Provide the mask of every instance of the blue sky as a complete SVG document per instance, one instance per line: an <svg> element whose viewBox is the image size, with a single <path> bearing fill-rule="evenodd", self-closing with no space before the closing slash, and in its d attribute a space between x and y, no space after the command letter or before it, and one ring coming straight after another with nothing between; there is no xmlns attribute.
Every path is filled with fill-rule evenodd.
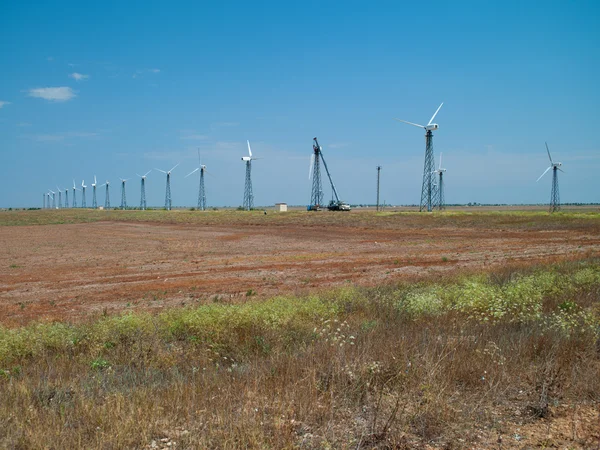
<svg viewBox="0 0 600 450"><path fill-rule="evenodd" d="M596 179L600 169L600 147L595 131L599 119L600 3L591 1L327 2L3 2L0 13L0 207L40 206L43 191L94 179L110 180L112 205L119 203L118 178L129 178L127 193L129 205L139 204L139 179L134 175L155 168L168 169L180 162L172 177L173 205L196 204L198 176L182 177L197 167L197 148L211 175L206 180L208 205L239 206L243 201L245 143L248 138L258 159L253 165L255 205L309 203L308 167L313 137L317 135L341 197L350 203L375 203L376 165L382 165L381 198L392 205L419 202L424 152L423 131L392 120L396 117L425 124L441 102L445 102L435 121L441 126L433 138L436 160L443 151L447 202L540 203L549 201L551 176L535 181L548 165L544 140L567 173L559 175L562 202L600 202ZM147 179L148 204L164 205L165 175L154 170Z"/></svg>

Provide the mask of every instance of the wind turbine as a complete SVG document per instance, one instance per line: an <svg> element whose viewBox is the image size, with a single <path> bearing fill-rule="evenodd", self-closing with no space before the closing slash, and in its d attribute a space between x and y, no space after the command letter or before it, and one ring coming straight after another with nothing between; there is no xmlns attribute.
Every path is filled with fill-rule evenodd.
<svg viewBox="0 0 600 450"><path fill-rule="evenodd" d="M43 196L43 205L42 209L46 209L46 193L44 193Z"/></svg>
<svg viewBox="0 0 600 450"><path fill-rule="evenodd" d="M121 209L127 209L126 194L125 184L128 179L124 179L120 178L121 182Z"/></svg>
<svg viewBox="0 0 600 450"><path fill-rule="evenodd" d="M204 182L204 175L206 171L206 165L202 165L201 162L199 150L198 151L199 162L200 166L195 169L183 178L186 178L191 175L200 170L199 190L198 193L198 209L204 211L206 208L206 198Z"/></svg>
<svg viewBox="0 0 600 450"><path fill-rule="evenodd" d="M438 169L433 172L438 174L438 203L437 205L439 210L445 209L444 187L443 182L443 173L447 170L444 168L442 168L442 153L440 153L440 164Z"/></svg>
<svg viewBox="0 0 600 450"><path fill-rule="evenodd" d="M72 207L75 208L77 207L76 194L76 190L78 190L77 186L76 188L75 180L73 178L73 200Z"/></svg>
<svg viewBox="0 0 600 450"><path fill-rule="evenodd" d="M62 192L58 186L57 185L58 195L59 193L58 202L58 209L62 209Z"/></svg>
<svg viewBox="0 0 600 450"><path fill-rule="evenodd" d="M165 209L170 210L171 210L172 201L171 197L170 178L171 173L179 164L178 162L173 168L168 171L166 171L159 169L155 168L155 170L157 170L161 172L166 174L166 183L165 204Z"/></svg>
<svg viewBox="0 0 600 450"><path fill-rule="evenodd" d="M426 208L430 212L434 206L433 202L436 196L435 175L435 164L433 150L433 131L439 128L438 124L432 123L443 104L442 102L426 126L394 118L396 120L411 125L425 129L426 146L424 167L421 198L420 203L420 211Z"/></svg>
<svg viewBox="0 0 600 450"><path fill-rule="evenodd" d="M244 193L243 208L246 210L251 210L254 206L253 192L252 188L251 171L251 161L258 159L253 157L249 141L247 141L248 151L249 156L245 156L240 159L246 162L246 167L245 186Z"/></svg>
<svg viewBox="0 0 600 450"><path fill-rule="evenodd" d="M141 178L141 192L140 205L140 209L145 210L146 210L146 202L145 185L145 181L147 176L151 171L150 169L146 174L142 175L136 174L137 176Z"/></svg>
<svg viewBox="0 0 600 450"><path fill-rule="evenodd" d="M560 162L553 162L549 150L547 143L545 143L548 155L550 161L550 165L542 174L536 181L539 181L551 168L553 171L552 185L551 192L551 197L550 201L549 210L551 212L560 211L560 201L558 179L557 171L559 170L564 173L564 171L560 168L563 164Z"/></svg>
<svg viewBox="0 0 600 450"><path fill-rule="evenodd" d="M49 192L52 198L52 209L56 209L55 192L51 190L49 190Z"/></svg>
<svg viewBox="0 0 600 450"><path fill-rule="evenodd" d="M65 202L64 206L65 208L69 208L69 198L68 196L69 188L65 188L64 193L65 191Z"/></svg>
<svg viewBox="0 0 600 450"><path fill-rule="evenodd" d="M93 192L92 207L93 209L97 209L96 192L97 182L95 174L94 176L94 183L92 183Z"/></svg>
<svg viewBox="0 0 600 450"><path fill-rule="evenodd" d="M109 188L110 182L107 180L105 183L99 186L100 187L106 186L105 193L105 203L104 208L106 209L110 209L110 201Z"/></svg>
<svg viewBox="0 0 600 450"><path fill-rule="evenodd" d="M87 186L84 184L84 180L82 180L82 208L86 208L86 197L85 190Z"/></svg>

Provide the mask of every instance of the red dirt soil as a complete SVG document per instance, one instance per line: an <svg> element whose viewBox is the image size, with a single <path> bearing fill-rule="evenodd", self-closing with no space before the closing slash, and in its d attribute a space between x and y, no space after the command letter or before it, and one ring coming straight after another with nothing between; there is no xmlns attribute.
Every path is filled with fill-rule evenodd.
<svg viewBox="0 0 600 450"><path fill-rule="evenodd" d="M252 226L232 225L219 226L114 222L89 223L35 226L4 226L0 233L0 323L10 326L22 325L32 320L79 319L89 315L128 309L145 309L212 301L217 297L222 301L241 301L254 294L261 297L290 293L298 294L351 282L360 285L375 285L433 273L481 269L509 263L532 263L553 261L600 254L600 237L586 229L530 230L507 230L476 228L391 229L356 227L321 227L289 224Z"/></svg>

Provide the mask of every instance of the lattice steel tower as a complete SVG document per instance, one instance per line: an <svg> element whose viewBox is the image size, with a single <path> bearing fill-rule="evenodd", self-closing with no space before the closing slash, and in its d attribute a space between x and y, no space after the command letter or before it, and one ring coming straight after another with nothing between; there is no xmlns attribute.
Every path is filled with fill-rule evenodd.
<svg viewBox="0 0 600 450"><path fill-rule="evenodd" d="M43 197L43 205L42 209L46 209L46 195L44 192Z"/></svg>
<svg viewBox="0 0 600 450"><path fill-rule="evenodd" d="M442 153L440 153L440 163L439 168L434 171L438 178L437 189L437 197L434 203L434 207L436 207L440 210L446 209L445 208L444 186L443 181L443 175L446 170L445 168L442 168Z"/></svg>
<svg viewBox="0 0 600 450"><path fill-rule="evenodd" d="M443 104L443 102L438 108L426 126L421 125L399 119L394 119L402 122L425 129L426 133L425 138L426 142L426 146L421 196L420 205L420 212L425 209L429 212L433 209L437 194L437 189L435 177L435 166L433 150L433 136L432 131L439 128L438 124L432 123Z"/></svg>
<svg viewBox="0 0 600 450"><path fill-rule="evenodd" d="M105 209L110 209L110 201L109 186L110 184L108 180L107 180L105 184L105 206L104 204Z"/></svg>
<svg viewBox="0 0 600 450"><path fill-rule="evenodd" d="M381 166L378 166L376 167L377 171L377 190L376 207L376 211L379 211L380 197L380 176Z"/></svg>
<svg viewBox="0 0 600 450"><path fill-rule="evenodd" d="M206 169L206 165L201 165L200 170L199 190L198 195L198 209L203 211L207 208L206 199L205 186L204 181L204 177Z"/></svg>
<svg viewBox="0 0 600 450"><path fill-rule="evenodd" d="M549 211L550 212L560 211L560 200L558 180L558 170L563 171L559 168L562 166L562 162L553 162L549 150L547 143L546 142L546 147L549 159L551 164L542 174L537 180L538 182L551 168L553 172L551 194L550 200Z"/></svg>
<svg viewBox="0 0 600 450"><path fill-rule="evenodd" d="M69 201L68 192L68 188L66 188L64 192L65 192L65 203L64 207L67 208L69 208Z"/></svg>
<svg viewBox="0 0 600 450"><path fill-rule="evenodd" d="M252 156L251 146L250 148L249 140L247 143L249 156L245 156L241 158L246 164L245 187L244 192L243 209L250 211L254 206L254 202L252 185L251 172L251 164L252 160L257 159Z"/></svg>
<svg viewBox="0 0 600 450"><path fill-rule="evenodd" d="M126 209L127 207L126 194L126 184L125 184L128 179L121 179L120 177L121 183L121 203L120 208L122 209Z"/></svg>
<svg viewBox="0 0 600 450"><path fill-rule="evenodd" d="M62 191L57 186L58 194L59 194L58 199L58 209L62 209Z"/></svg>
<svg viewBox="0 0 600 450"><path fill-rule="evenodd" d="M172 203L171 194L170 177L171 173L179 164L178 162L178 164L168 171L166 171L159 169L154 169L166 174L166 182L165 203L165 209L170 210L171 210Z"/></svg>
<svg viewBox="0 0 600 450"><path fill-rule="evenodd" d="M93 192L92 207L93 209L97 209L97 200L96 193L97 183L96 176L94 176L94 183L92 184Z"/></svg>
<svg viewBox="0 0 600 450"><path fill-rule="evenodd" d="M428 129L425 136L426 140L426 147L423 177L420 205L420 211L426 209L429 213L435 207L434 203L437 195L437 189L435 175L435 165L433 149L433 133Z"/></svg>
<svg viewBox="0 0 600 450"><path fill-rule="evenodd" d="M254 206L253 193L251 175L251 160L246 160L245 183L243 204L243 208L246 210L251 210Z"/></svg>
<svg viewBox="0 0 600 450"><path fill-rule="evenodd" d="M140 205L140 209L142 210L146 210L147 206L146 202L145 183L147 176L151 171L151 170L146 173L146 174L143 175L135 174L140 177L141 181L141 188Z"/></svg>
<svg viewBox="0 0 600 450"><path fill-rule="evenodd" d="M76 191L77 189L75 184L75 180L73 180L73 200L72 207L75 208L77 207L76 195Z"/></svg>
<svg viewBox="0 0 600 450"><path fill-rule="evenodd" d="M553 169L553 176L551 194L550 204L549 211L551 212L560 211L560 198L557 172L559 169L555 166Z"/></svg>
<svg viewBox="0 0 600 450"><path fill-rule="evenodd" d="M320 169L320 165L322 157L321 152L321 148L318 143L317 138L313 138L313 153L311 156L311 163L309 169L309 180L312 173L312 186L310 204L311 208L319 208L323 203L323 194L322 181Z"/></svg>
<svg viewBox="0 0 600 450"><path fill-rule="evenodd" d="M87 186L85 185L84 184L84 180L82 180L82 203L81 207L84 208L86 208L86 191L85 191Z"/></svg>

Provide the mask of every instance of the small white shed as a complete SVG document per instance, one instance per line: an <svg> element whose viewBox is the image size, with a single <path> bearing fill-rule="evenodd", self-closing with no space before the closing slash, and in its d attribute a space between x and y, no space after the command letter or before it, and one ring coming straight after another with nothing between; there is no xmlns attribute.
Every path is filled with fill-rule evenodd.
<svg viewBox="0 0 600 450"><path fill-rule="evenodd" d="M278 212L287 212L287 204L285 203L276 203L275 206L275 210Z"/></svg>

